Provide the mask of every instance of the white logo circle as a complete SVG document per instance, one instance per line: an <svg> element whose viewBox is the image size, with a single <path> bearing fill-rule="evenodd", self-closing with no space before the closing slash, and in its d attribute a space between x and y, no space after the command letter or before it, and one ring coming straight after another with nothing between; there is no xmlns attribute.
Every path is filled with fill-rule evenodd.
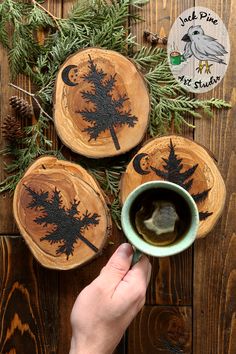
<svg viewBox="0 0 236 354"><path fill-rule="evenodd" d="M230 44L228 32L224 24L218 15L210 9L203 7L193 7L182 12L175 21L172 27L169 35L167 48L169 64L173 75L183 88L191 92L206 92L212 89L221 81L225 74L227 69L230 57Z"/></svg>

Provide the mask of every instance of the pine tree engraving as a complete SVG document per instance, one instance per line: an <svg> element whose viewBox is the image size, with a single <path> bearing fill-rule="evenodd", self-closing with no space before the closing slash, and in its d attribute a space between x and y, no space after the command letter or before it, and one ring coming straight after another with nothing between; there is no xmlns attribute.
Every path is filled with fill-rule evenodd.
<svg viewBox="0 0 236 354"><path fill-rule="evenodd" d="M100 133L109 130L115 146L116 150L120 150L120 145L115 131L115 127L126 125L133 128L137 121L137 117L131 114L131 110L126 111L123 107L124 102L129 100L126 94L122 95L117 99L112 98L112 92L117 81L115 73L105 80L107 74L101 69L99 69L89 54L88 66L89 68L89 72L83 76L83 80L93 85L92 91L82 91L81 94L84 100L88 103L93 103L95 109L91 110L85 109L85 110L75 112L82 115L83 119L92 125L82 130L88 133L90 137L89 141L93 139L96 140Z"/></svg>
<svg viewBox="0 0 236 354"><path fill-rule="evenodd" d="M64 253L69 260L69 256L73 256L74 246L79 239L83 242L95 252L99 250L87 239L84 236L85 231L90 227L99 224L99 215L95 213L91 214L86 210L85 214L80 215L78 208L80 202L75 200L71 203L71 207L67 209L63 206L62 198L60 191L55 188L52 195L51 199L49 199L49 193L44 191L38 192L35 191L28 186L24 185L25 188L32 198L31 202L28 204L27 208L34 209L44 213L42 215L35 218L34 222L45 227L50 224L55 226L53 230L46 233L46 235L40 238L40 241L47 241L51 243L49 244L60 243L55 253L60 255Z"/></svg>
<svg viewBox="0 0 236 354"><path fill-rule="evenodd" d="M182 162L183 158L178 158L175 152L175 148L173 144L171 138L169 148L170 152L168 158L169 159L161 158L165 163L163 166L164 170L158 169L152 166L150 166L152 170L156 173L156 175L170 182L176 183L188 191L190 190L194 181L192 177L198 166L198 164L194 165L187 170L181 173L183 166ZM196 203L204 201L207 197L210 190L211 189L207 189L203 191L196 194L190 194ZM212 212L205 211L207 212L199 212L199 217L201 221L212 215Z"/></svg>

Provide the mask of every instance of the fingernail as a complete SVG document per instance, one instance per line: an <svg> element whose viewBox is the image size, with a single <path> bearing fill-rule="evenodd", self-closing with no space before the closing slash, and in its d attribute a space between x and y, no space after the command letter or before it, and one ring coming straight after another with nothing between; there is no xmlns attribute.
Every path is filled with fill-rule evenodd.
<svg viewBox="0 0 236 354"><path fill-rule="evenodd" d="M128 243L124 243L122 244L121 244L117 250L117 255L118 255L123 258L128 258L133 254L133 250L132 246Z"/></svg>

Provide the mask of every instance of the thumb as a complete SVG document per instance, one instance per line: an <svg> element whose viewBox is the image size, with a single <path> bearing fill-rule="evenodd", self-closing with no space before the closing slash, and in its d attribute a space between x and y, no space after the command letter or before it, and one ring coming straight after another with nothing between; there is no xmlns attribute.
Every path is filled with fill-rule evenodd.
<svg viewBox="0 0 236 354"><path fill-rule="evenodd" d="M133 253L133 249L131 245L128 243L122 243L118 248L112 256L106 265L102 270L100 276L105 281L108 286L113 288L114 290L120 282L122 280L129 270L131 265Z"/></svg>

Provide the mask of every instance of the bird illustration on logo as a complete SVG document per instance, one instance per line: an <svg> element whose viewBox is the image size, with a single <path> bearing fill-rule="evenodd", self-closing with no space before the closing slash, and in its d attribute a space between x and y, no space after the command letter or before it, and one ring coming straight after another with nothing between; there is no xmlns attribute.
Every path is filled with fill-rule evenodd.
<svg viewBox="0 0 236 354"><path fill-rule="evenodd" d="M223 56L228 53L225 49L225 47L221 44L214 38L205 34L200 24L196 26L191 26L186 34L182 37L182 41L186 42L184 49L183 58L185 61L193 56L199 60L199 65L196 69L198 73L202 74L205 67L205 74L211 74L211 68L213 64L209 64L208 62L215 62L221 64L227 65L222 57Z"/></svg>

